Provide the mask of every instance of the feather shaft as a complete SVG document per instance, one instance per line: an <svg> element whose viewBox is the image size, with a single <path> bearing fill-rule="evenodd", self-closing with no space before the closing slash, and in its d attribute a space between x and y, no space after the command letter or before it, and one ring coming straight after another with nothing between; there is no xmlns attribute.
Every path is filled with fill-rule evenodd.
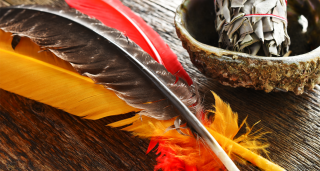
<svg viewBox="0 0 320 171"><path fill-rule="evenodd" d="M246 160L250 162L256 166L263 169L263 170L270 171L284 171L286 170L281 167L271 162L265 158L251 151L237 143L230 139L209 128L207 128L209 131L216 139L222 146L225 146L233 149L231 151L240 156Z"/></svg>

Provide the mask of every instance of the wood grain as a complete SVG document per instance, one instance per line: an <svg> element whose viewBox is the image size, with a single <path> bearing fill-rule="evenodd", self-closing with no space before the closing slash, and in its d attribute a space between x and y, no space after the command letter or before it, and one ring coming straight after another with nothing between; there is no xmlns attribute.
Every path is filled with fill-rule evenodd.
<svg viewBox="0 0 320 171"><path fill-rule="evenodd" d="M0 95L0 135L0 170L152 170L155 163L155 154L145 155L148 141L133 137L129 133L103 126L113 121L120 119L122 117L115 117L103 119L96 121L84 120L53 108L1 90ZM320 170L320 108L319 104L320 86L316 86L315 90L309 91L302 95L297 96L292 93L277 92L267 93L250 89L226 87L211 79L205 77L192 65L187 54L176 35L173 20L176 7L180 4L182 0L122 0L123 3L139 15L161 35L178 56L181 62L191 77L196 78L206 106L209 106L215 102L209 90L215 91L224 100L229 102L234 111L238 112L240 120L248 116L248 121L251 125L260 120L262 121L255 127L271 132L266 137L270 143L270 158L275 162L288 170L315 171ZM246 166L240 165L241 170L259 170L250 164ZM7 0L10 5L19 1ZM49 1L62 5L62 1ZM0 0L0 5L6 5L4 1ZM18 3L25 3L25 0Z"/></svg>
<svg viewBox="0 0 320 171"><path fill-rule="evenodd" d="M0 169L3 170L125 170L152 170L155 163L153 154L146 155L145 153L148 143L148 141L133 137L128 133L120 130L107 127L105 125L120 118L114 118L102 119L97 121L85 120L71 115L62 111L34 101L26 99L20 96L1 90L0 111Z"/></svg>

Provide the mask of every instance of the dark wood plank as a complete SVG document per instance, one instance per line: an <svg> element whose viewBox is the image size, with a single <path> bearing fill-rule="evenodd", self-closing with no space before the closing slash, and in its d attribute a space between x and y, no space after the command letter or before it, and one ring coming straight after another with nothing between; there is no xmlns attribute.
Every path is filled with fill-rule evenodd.
<svg viewBox="0 0 320 171"><path fill-rule="evenodd" d="M10 94L2 90L0 105L1 110L0 119L0 142L0 170L117 170L152 170L155 160L155 155L144 155L148 142L133 137L128 133L103 126L119 117L92 121L84 120L55 109L21 97ZM320 86L316 86L315 90L309 91L302 95L297 96L290 92L286 93L280 92L267 93L250 89L225 87L217 82L204 76L191 64L187 52L182 48L180 40L176 37L173 21L174 13L181 0L122 0L122 2L138 14L159 33L176 53L182 63L193 78L197 78L197 82L204 97L204 103L207 107L214 103L210 90L215 91L224 100L230 103L233 110L239 113L240 120L248 116L248 121L251 125L260 120L262 121L255 127L271 132L266 136L271 145L269 149L271 159L288 170L320 170L320 108L319 104ZM242 170L257 170L257 168L250 166L241 166Z"/></svg>
<svg viewBox="0 0 320 171"><path fill-rule="evenodd" d="M121 118L107 118L96 121L82 119L71 115L62 111L2 90L0 90L0 156L0 170L124 170L152 170L155 160L154 154L144 154L148 145L148 141L134 137L127 132L104 126Z"/></svg>

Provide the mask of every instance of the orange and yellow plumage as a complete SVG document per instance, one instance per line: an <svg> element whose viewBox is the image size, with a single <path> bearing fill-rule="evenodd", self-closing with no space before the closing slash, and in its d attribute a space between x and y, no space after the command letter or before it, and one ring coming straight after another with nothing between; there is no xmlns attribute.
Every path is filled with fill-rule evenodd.
<svg viewBox="0 0 320 171"><path fill-rule="evenodd" d="M121 121L111 124L108 126L117 127L124 126L133 122L132 125L123 128L123 130L130 131L135 135L144 138L148 138L152 137L153 147L158 142L161 149L158 153L162 151L173 153L173 157L177 158L176 162L183 161L186 165L184 169L194 166L199 170L219 170L224 167L217 157L210 151L204 142L199 137L195 137L189 128L181 128L181 130L186 136L173 129L168 130L169 127L174 124L175 118L166 121L162 121L151 118L137 115L126 120L129 122ZM266 170L281 170L282 168L276 165L268 163L269 161L259 156L261 152L267 153L266 149L269 145L265 142L262 136L266 133L260 132L252 132L252 128L246 125L246 133L237 137L236 136L245 122L245 119L239 127L238 124L238 117L237 113L234 113L229 105L222 101L220 97L217 94L213 93L215 100L214 110L208 111L214 113L214 118L207 118L203 121L206 127L232 159L242 163L246 161L252 162Z"/></svg>

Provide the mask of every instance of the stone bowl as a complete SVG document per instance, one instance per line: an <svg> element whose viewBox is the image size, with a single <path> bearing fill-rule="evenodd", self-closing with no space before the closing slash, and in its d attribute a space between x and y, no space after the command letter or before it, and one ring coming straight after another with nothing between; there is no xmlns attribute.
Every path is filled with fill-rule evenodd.
<svg viewBox="0 0 320 171"><path fill-rule="evenodd" d="M288 1L288 32L292 42L290 48L292 56L286 57L273 57L255 56L244 53L236 52L218 48L218 34L215 30L215 16L213 0L184 0L177 10L175 18L175 24L177 33L182 42L183 47L188 51L192 62L205 76L218 80L221 84L234 87L242 87L253 88L257 90L263 90L267 92L276 91L292 91L296 94L302 94L305 89L313 89L315 85L320 83L320 24L319 20L320 12L320 1L316 0L292 0ZM302 27L298 24L298 17L302 14L308 19L309 25L306 33L302 33Z"/></svg>

